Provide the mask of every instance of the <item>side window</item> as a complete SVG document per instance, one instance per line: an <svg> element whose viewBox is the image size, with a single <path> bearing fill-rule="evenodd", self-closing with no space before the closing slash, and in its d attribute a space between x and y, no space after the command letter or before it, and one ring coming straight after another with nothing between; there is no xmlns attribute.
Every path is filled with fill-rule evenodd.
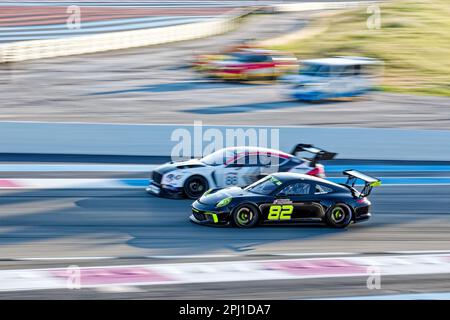
<svg viewBox="0 0 450 320"><path fill-rule="evenodd" d="M352 76L356 73L355 72L354 66L347 66L343 68L341 74L340 72L340 76L344 77L348 76Z"/></svg>
<svg viewBox="0 0 450 320"><path fill-rule="evenodd" d="M261 165L259 160L258 155L244 155L246 156L242 156L234 160L234 162L230 165L233 166L259 166Z"/></svg>
<svg viewBox="0 0 450 320"><path fill-rule="evenodd" d="M254 57L253 55L251 62L262 63L262 62L266 62L270 61L270 57L269 57L265 55L255 55Z"/></svg>
<svg viewBox="0 0 450 320"><path fill-rule="evenodd" d="M330 188L326 186L318 184L316 184L315 189L315 190L314 194L316 195L327 194L333 192L333 189Z"/></svg>
<svg viewBox="0 0 450 320"><path fill-rule="evenodd" d="M332 76L334 75L334 74L333 70L328 66L320 66L319 71L318 69L319 74L317 75L325 77Z"/></svg>
<svg viewBox="0 0 450 320"><path fill-rule="evenodd" d="M259 159L258 155L247 155L245 158L245 165L248 166L259 166L261 165Z"/></svg>
<svg viewBox="0 0 450 320"><path fill-rule="evenodd" d="M276 155L270 154L265 154L263 153L259 155L259 160L261 165L264 166L269 166L276 167L280 166L284 164L289 160L287 159L281 158Z"/></svg>
<svg viewBox="0 0 450 320"><path fill-rule="evenodd" d="M291 196L298 195L306 195L310 194L310 184L308 183L295 183L286 187L280 191L281 194L288 195L293 195Z"/></svg>

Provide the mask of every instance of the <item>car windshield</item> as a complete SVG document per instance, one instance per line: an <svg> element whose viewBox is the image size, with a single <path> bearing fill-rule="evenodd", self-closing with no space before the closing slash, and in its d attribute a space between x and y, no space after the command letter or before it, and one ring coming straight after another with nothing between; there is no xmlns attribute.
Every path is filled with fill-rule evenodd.
<svg viewBox="0 0 450 320"><path fill-rule="evenodd" d="M207 165L209 165L213 166L225 164L227 160L228 159L236 154L231 150L223 149L221 149L202 158L203 159L199 160Z"/></svg>
<svg viewBox="0 0 450 320"><path fill-rule="evenodd" d="M305 75L311 76L326 77L330 75L330 71L331 71L329 66L325 65L310 63L312 64L304 64L302 68L300 70L300 74Z"/></svg>
<svg viewBox="0 0 450 320"><path fill-rule="evenodd" d="M264 195L268 195L270 194L282 184L282 182L276 178L272 176L268 176L264 178L255 182L244 189L245 190L255 193Z"/></svg>
<svg viewBox="0 0 450 320"><path fill-rule="evenodd" d="M243 62L249 62L247 63L254 62L264 62L270 60L268 59L270 58L263 54L259 54L241 53L236 53L232 54L232 57L238 61Z"/></svg>

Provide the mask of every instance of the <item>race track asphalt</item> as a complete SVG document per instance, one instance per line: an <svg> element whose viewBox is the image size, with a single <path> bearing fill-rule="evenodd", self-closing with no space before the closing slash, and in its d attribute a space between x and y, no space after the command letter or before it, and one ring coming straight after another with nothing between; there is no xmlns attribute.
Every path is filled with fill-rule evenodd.
<svg viewBox="0 0 450 320"><path fill-rule="evenodd" d="M252 229L216 228L195 225L188 220L190 200L170 200L153 197L140 190L4 190L0 192L0 212L1 216L0 237L0 269L30 268L76 264L81 266L94 265L137 263L150 263L139 258L144 256L217 255L227 254L238 255L234 259L253 259L283 253L321 253L325 256L330 253L343 252L366 254L375 254L388 251L447 250L450 242L450 197L450 186L392 186L377 189L371 197L374 204L370 221L352 226L345 230L336 230L319 226L275 227L261 227ZM243 284L233 283L203 284L172 286L154 286L126 289L113 292L91 289L70 291L68 297L99 298L201 298L204 290L208 290L213 298L271 298L266 291L277 292L277 298L309 298L376 294L365 289L365 279L355 278L348 279L335 278L329 279L285 281L260 281ZM424 277L387 277L383 293L444 291L449 287L448 278L441 275ZM0 298L55 298L61 290L46 290L23 293L13 292L0 294ZM80 257L98 257L104 256L116 257L121 259L101 261L90 261ZM46 258L79 257L69 261L46 261ZM15 258L41 258L41 261L10 261Z"/></svg>
<svg viewBox="0 0 450 320"><path fill-rule="evenodd" d="M172 200L153 197L140 190L38 190L2 191L0 200L1 220L0 232L1 258L26 257L93 256L176 255L221 254L228 253L265 254L285 252L305 253L310 252L361 252L368 253L397 250L447 250L450 239L450 197L450 186L390 186L376 190L371 198L374 204L372 221L354 225L346 230L337 230L321 227L263 227L247 230L198 226L188 221L191 200Z"/></svg>

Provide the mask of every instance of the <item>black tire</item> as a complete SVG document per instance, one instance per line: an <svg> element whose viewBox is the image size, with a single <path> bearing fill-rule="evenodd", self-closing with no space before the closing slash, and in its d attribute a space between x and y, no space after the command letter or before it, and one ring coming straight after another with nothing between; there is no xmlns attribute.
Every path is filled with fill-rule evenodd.
<svg viewBox="0 0 450 320"><path fill-rule="evenodd" d="M186 180L183 187L185 193L188 198L193 199L197 199L199 198L208 190L209 186L208 181L202 176L198 175L194 175L186 179Z"/></svg>
<svg viewBox="0 0 450 320"><path fill-rule="evenodd" d="M232 213L232 217L234 225L240 228L249 228L253 227L258 224L259 218L259 210L254 206L250 204L242 204L234 209Z"/></svg>
<svg viewBox="0 0 450 320"><path fill-rule="evenodd" d="M327 211L326 216L326 222L328 226L335 228L346 228L352 221L352 211L347 205L343 204L336 204Z"/></svg>

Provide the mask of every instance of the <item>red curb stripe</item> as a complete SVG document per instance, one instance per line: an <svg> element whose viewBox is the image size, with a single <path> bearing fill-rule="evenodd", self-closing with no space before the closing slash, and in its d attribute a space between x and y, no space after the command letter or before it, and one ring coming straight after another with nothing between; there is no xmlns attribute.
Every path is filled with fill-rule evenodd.
<svg viewBox="0 0 450 320"><path fill-rule="evenodd" d="M0 188L15 188L22 187L22 186L16 183L12 180L2 179L0 179Z"/></svg>
<svg viewBox="0 0 450 320"><path fill-rule="evenodd" d="M140 283L165 282L174 281L168 277L148 268L133 266L128 267L113 267L91 268L80 268L80 285L92 285L121 284ZM70 269L66 270L50 270L50 274L58 278L62 278L68 281L74 278L74 270Z"/></svg>

